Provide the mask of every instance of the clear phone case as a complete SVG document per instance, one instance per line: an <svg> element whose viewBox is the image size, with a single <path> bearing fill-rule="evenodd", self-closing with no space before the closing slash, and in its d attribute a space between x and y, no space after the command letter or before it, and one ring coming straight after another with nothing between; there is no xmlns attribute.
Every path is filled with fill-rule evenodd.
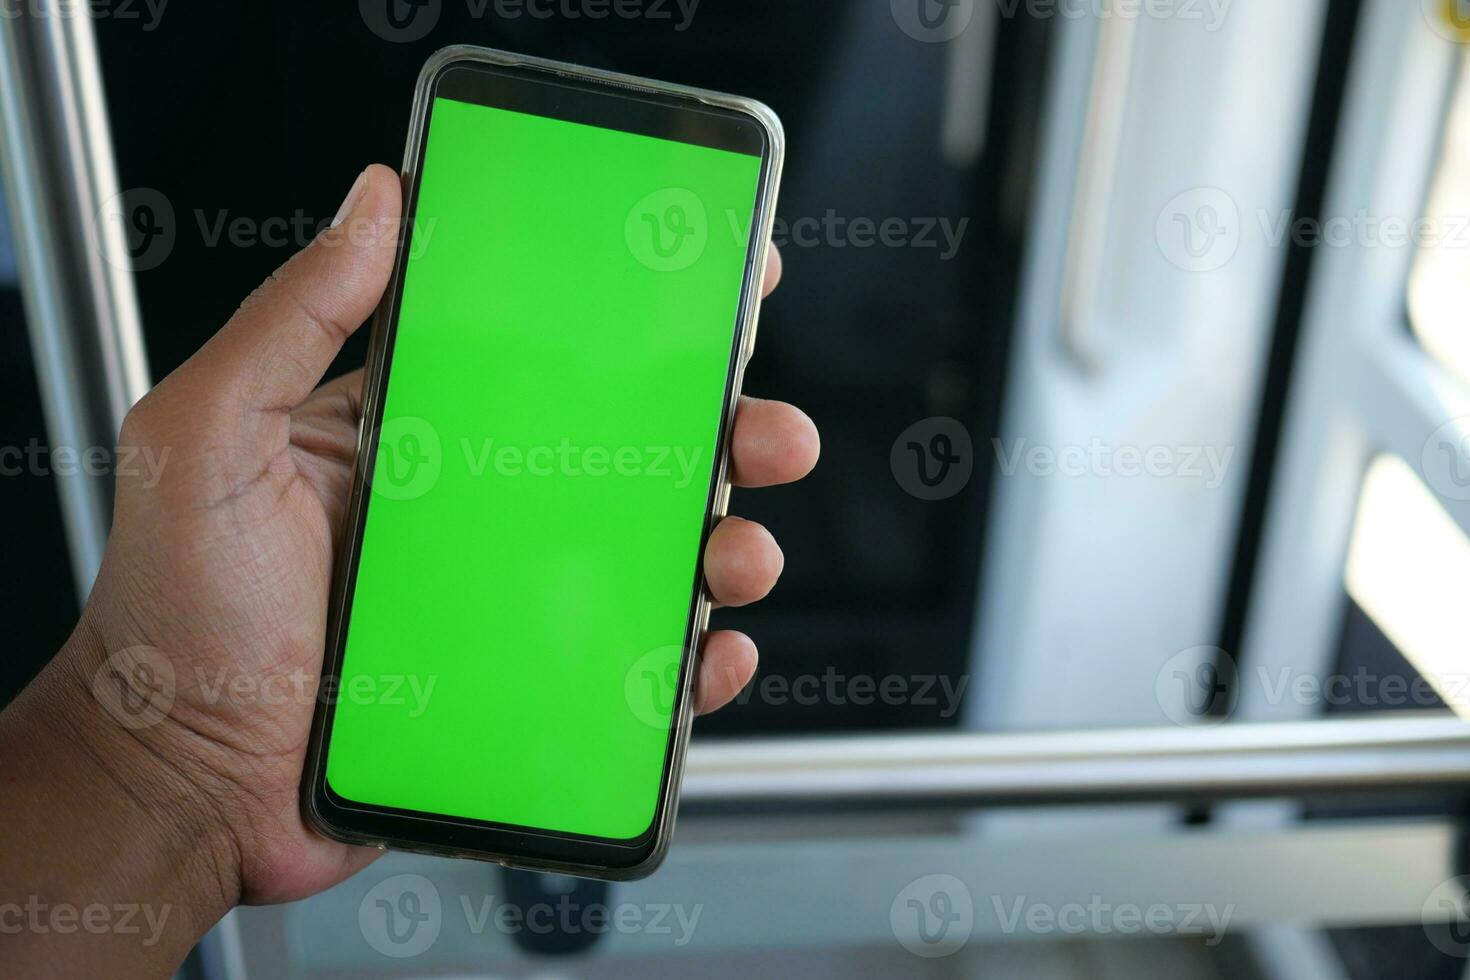
<svg viewBox="0 0 1470 980"><path fill-rule="evenodd" d="M751 99L479 47L455 46L437 51L424 66L417 85L402 173L405 188L414 185L419 147L432 103L435 80L443 69L455 64L473 63L521 69L637 93L667 96L744 113L765 130L768 152L756 203L755 236L730 368L731 381L720 427L720 456L704 535L726 514L730 493L728 448L746 363L753 350L761 297L760 278L766 265L785 150L784 134L778 118L769 108ZM508 867L614 880L630 880L651 874L666 856L673 831L693 715L693 683L697 674L699 641L707 626L711 607L701 577L679 679L667 776L658 804L648 856L635 866L604 867L427 843L408 836L367 835L335 825L317 810L317 791L324 787L326 706L318 702L303 779L303 808L310 823L324 836L354 844L495 862ZM334 584L326 644L325 675L340 672L342 611L348 599L344 556L356 551L367 475L359 464L353 477L347 521ZM372 431L366 421L378 417L385 364L385 337L397 313L401 280L398 273L374 319L368 355L357 460L362 461ZM453 820L415 816L420 823L455 824ZM406 260L400 247L399 265Z"/></svg>

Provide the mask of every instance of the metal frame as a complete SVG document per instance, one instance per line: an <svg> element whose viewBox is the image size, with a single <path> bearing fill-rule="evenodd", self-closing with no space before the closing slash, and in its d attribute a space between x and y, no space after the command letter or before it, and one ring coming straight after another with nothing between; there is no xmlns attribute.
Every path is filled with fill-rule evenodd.
<svg viewBox="0 0 1470 980"><path fill-rule="evenodd" d="M1021 735L905 735L737 742L691 747L683 797L686 808L701 810L731 807L764 811L795 804L870 807L902 805L959 806L1179 800L1183 798L1242 798L1402 790L1470 789L1470 726L1450 713L1429 712L1373 718L1222 727L1063 732Z"/></svg>
<svg viewBox="0 0 1470 980"><path fill-rule="evenodd" d="M1180 908L1203 904L1230 910L1232 932L1304 926L1432 925L1450 914L1431 900L1457 874L1462 828L1447 820L1353 820L1278 827L1116 828L1102 819L1084 834L993 832L937 805L1179 798L1181 793L1213 797L1398 789L1422 792L1470 781L1470 726L1444 713L1418 716L1193 730L1098 732L999 737L930 735L716 744L691 748L679 841L658 877L614 886L608 906L698 908L707 927L677 949L666 932L608 933L592 954L600 961L665 955L730 957L754 951L897 949L899 894L929 876L944 875L970 898L975 920L950 970L998 941L1063 939L1109 934L1091 921L1070 932L1033 929L1006 917L1016 903L1049 909L1090 904ZM508 935L472 924L471 913L504 898L503 884L484 866L394 853L365 873L308 902L282 907L236 910L214 936L213 977L308 976L328 968L362 977L524 968L529 964ZM401 874L427 881L442 899L442 928L432 947L408 961L389 959L369 946L360 923L372 889ZM771 813L794 800L810 804L814 812ZM923 960L910 959L905 973L924 976ZM812 915L841 898L842 914ZM759 883L760 902L749 902L752 883Z"/></svg>
<svg viewBox="0 0 1470 980"><path fill-rule="evenodd" d="M787 825L784 835L753 850L734 827L710 828L726 835L681 843L658 878L615 887L608 906L646 908L681 905L700 912L700 925L681 948L670 934L609 932L573 969L595 976L603 963L611 975L638 975L612 965L638 957L648 974L655 957L677 956L681 968L728 962L754 949L785 956L803 950L855 950L872 959L891 949L902 957L893 975L949 977L987 974L995 942L1066 940L1106 934L1088 922L1077 932L1039 929L1006 919L1016 903L1055 910L1074 905L1180 908L1201 905L1230 910L1231 933L1286 920L1344 927L1367 923L1421 925L1426 900L1445 881L1457 840L1456 828L1442 822L1414 820L1385 825L1352 823L1267 832L1175 831L1159 835L1100 835L1083 839L1006 840L963 831L869 828ZM489 920L477 935L468 915L505 898L498 881L473 864L433 863L393 854L365 873L310 903L237 912L245 953L242 972L223 973L223 980L319 976L526 975L556 968L556 961L530 960ZM432 947L410 959L390 959L367 945L358 918L370 888L403 873L427 878L442 900L442 926ZM901 953L893 909L904 889L936 873L962 882L975 916L962 949L935 964ZM761 882L761 901L748 901L751 881Z"/></svg>
<svg viewBox="0 0 1470 980"><path fill-rule="evenodd" d="M63 0L31 0L0 19L0 161L11 215L27 323L52 447L113 449L125 413L151 386L127 243L121 225L104 216L121 199L91 18L85 7ZM100 563L111 519L111 477L56 474L77 592L85 600Z"/></svg>
<svg viewBox="0 0 1470 980"><path fill-rule="evenodd" d="M1470 396L1420 347L1407 329L1407 294L1413 249L1353 247L1319 249L1281 447L1273 498L1252 595L1250 618L1239 657L1266 675L1285 668L1319 677L1332 671L1345 596L1343 570L1363 474L1379 451L1392 451L1418 469L1426 438L1448 419L1470 414ZM1437 141L1424 135L1438 133L1458 49L1428 28L1417 5L1388 0L1369 0L1361 14L1364 45L1351 72L1335 174L1323 212L1328 215L1419 215L1438 155ZM1259 684L1242 689L1235 717L1255 721L1288 721L1308 716L1308 708L1289 702L1271 703ZM1447 511L1470 533L1470 503L1440 498Z"/></svg>
<svg viewBox="0 0 1470 980"><path fill-rule="evenodd" d="M1428 380L1439 372L1404 329L1412 250L1322 247L1317 254L1272 489L1272 497L1250 599L1250 615L1238 657L1258 676L1273 676L1283 669L1318 678L1333 672L1346 596L1343 573L1353 518L1364 473L1376 449L1393 449L1415 464L1425 438L1439 423L1423 425L1448 406L1435 407ZM1419 214L1437 155L1436 133L1457 51L1427 27L1425 5L1369 0L1360 11L1359 39L1350 70L1324 215L1352 215L1362 208L1375 215ZM1257 956L1279 975L1300 975L1303 958L1318 940L1304 930L1277 929L1257 937ZM1315 713L1310 705L1272 699L1262 684L1242 685L1234 717L1256 723L1307 720ZM1217 819L1227 828L1288 828L1298 819L1299 804L1288 801L1275 804L1234 804L1216 811ZM1336 957L1316 955L1317 975L1326 975Z"/></svg>
<svg viewBox="0 0 1470 980"><path fill-rule="evenodd" d="M1073 474L1033 471L1017 456L1012 473L995 472L971 656L973 675L964 721L972 728L1138 726L1188 715L1182 687L1166 699L1155 684L1159 671L1175 657L1217 643L1265 363L1282 277L1281 253L1258 234L1241 234L1238 249L1207 273L1188 270L1158 231L1161 220L1196 200L1239 202L1242 223L1290 211L1305 134L1325 2L1235 5L1214 34L1196 22L1143 18L1131 27L1090 17L1057 20L1044 119L1043 166L1035 179L1022 298L1011 348L1002 431L993 451L1103 447L1193 447L1224 460L1214 480L1185 476L1129 479L1089 469ZM1099 79L1128 98L1127 111L1100 111L1090 99ZM1250 127L1252 141L1233 138L1238 127Z"/></svg>
<svg viewBox="0 0 1470 980"><path fill-rule="evenodd" d="M1124 141L1137 30L1136 18L1116 16L1115 1L1109 8L1110 14L1097 28L1088 103L1067 242L1066 269L1060 297L1061 338L1066 351L1080 370L1090 373L1100 370L1102 356L1095 334L1099 296L1107 266L1106 248L1110 227L1109 218Z"/></svg>

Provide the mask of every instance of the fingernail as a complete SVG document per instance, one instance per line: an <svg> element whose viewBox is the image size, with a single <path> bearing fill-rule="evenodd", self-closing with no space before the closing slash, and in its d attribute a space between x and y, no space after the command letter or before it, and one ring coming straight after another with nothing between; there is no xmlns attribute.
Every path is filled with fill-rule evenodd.
<svg viewBox="0 0 1470 980"><path fill-rule="evenodd" d="M366 170L359 175L330 225L331 229L339 227L360 201L365 191L366 179Z"/></svg>

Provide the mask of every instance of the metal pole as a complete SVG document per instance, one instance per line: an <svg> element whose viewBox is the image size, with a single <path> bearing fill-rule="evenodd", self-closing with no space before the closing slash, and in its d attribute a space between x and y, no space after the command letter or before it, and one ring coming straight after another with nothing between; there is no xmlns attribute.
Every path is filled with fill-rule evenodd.
<svg viewBox="0 0 1470 980"><path fill-rule="evenodd" d="M681 800L693 810L716 808L762 809L785 806L966 806L1263 797L1470 786L1470 725L1450 714L1436 712L1358 719L1202 727L1005 735L961 733L741 741L691 747Z"/></svg>
<svg viewBox="0 0 1470 980"><path fill-rule="evenodd" d="M121 201L89 5L75 0L31 0L0 15L0 165L11 215L26 316L52 451L64 446L80 453L94 446L112 450L126 411L151 387L127 243L121 224L107 216ZM56 474L76 589L84 600L99 567L111 517L112 475Z"/></svg>

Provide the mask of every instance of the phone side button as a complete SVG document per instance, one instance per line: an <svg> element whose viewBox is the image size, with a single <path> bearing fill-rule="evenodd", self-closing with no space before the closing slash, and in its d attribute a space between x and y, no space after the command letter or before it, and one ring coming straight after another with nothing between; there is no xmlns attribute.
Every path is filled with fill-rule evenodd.
<svg viewBox="0 0 1470 980"><path fill-rule="evenodd" d="M728 479L722 485L717 495L715 503L714 513L717 519L722 519L727 516L731 493L732 486Z"/></svg>

